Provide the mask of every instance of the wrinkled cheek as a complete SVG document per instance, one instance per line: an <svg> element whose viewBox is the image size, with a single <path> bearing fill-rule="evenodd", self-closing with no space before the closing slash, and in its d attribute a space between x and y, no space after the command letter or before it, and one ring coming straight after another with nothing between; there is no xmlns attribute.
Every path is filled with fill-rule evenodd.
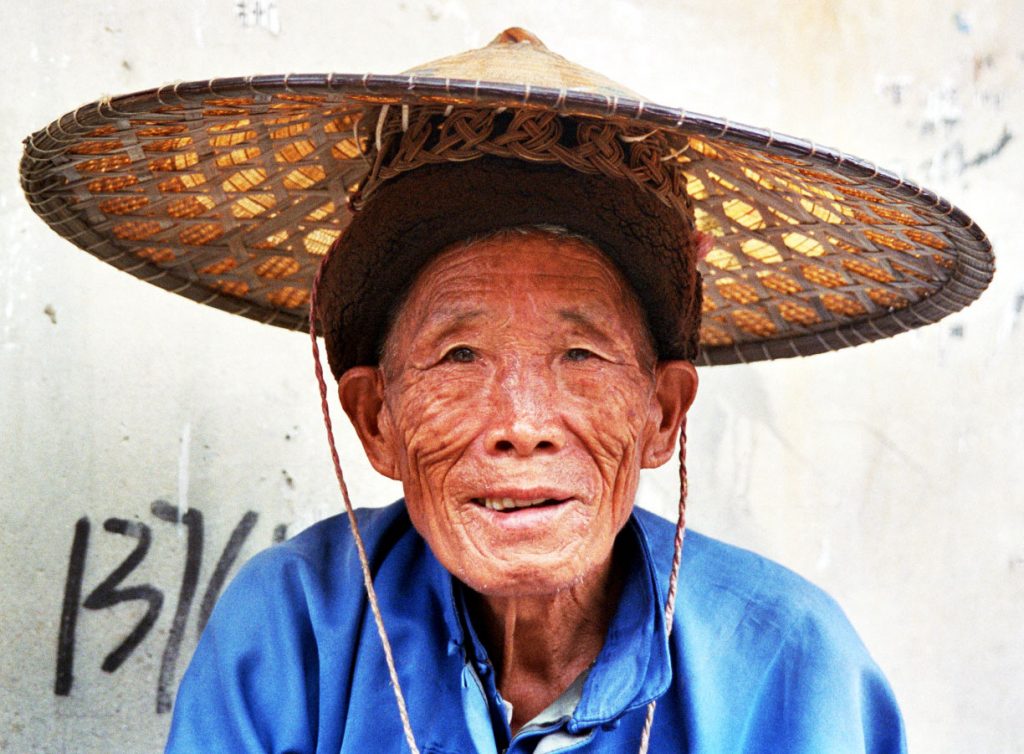
<svg viewBox="0 0 1024 754"><path fill-rule="evenodd" d="M605 501L628 508L639 478L640 456L640 440L645 426L646 416L637 411L636 406L646 406L647 397L644 391L624 389L606 389L601 398L586 405L580 404L579 418L573 427L574 433L583 440L591 457L596 463L601 480Z"/></svg>
<svg viewBox="0 0 1024 754"><path fill-rule="evenodd" d="M472 400L465 385L455 381L441 382L426 381L406 388L403 401L398 413L401 438L412 468L432 466L446 457L457 453L467 445L476 430Z"/></svg>
<svg viewBox="0 0 1024 754"><path fill-rule="evenodd" d="M606 498L615 509L615 519L621 510L626 509L632 504L639 478L638 444L634 441L620 443L612 450L603 456L603 461L599 466Z"/></svg>
<svg viewBox="0 0 1024 754"><path fill-rule="evenodd" d="M570 420L575 426L580 437L585 438L598 456L614 463L628 459L626 452L628 448L635 447L643 431L646 416L637 410L637 405L646 406L646 397L635 396L628 391L605 387L605 392L597 399L588 395L573 401L573 408L570 412Z"/></svg>
<svg viewBox="0 0 1024 754"><path fill-rule="evenodd" d="M408 511L414 526L428 541L438 556L448 549L446 532L450 530L454 512L446 505L445 482L451 467L441 454L428 448L420 452L415 444L407 448L402 461L401 478Z"/></svg>
<svg viewBox="0 0 1024 754"><path fill-rule="evenodd" d="M444 501L452 496L448 487L449 472L472 441L476 431L476 422L470 412L440 407L435 403L424 407L423 411L409 411L401 431L402 446L400 450L401 466L400 472L407 500L418 510L429 511L430 521L425 523L432 527L438 526L442 520L449 519L454 512L445 507Z"/></svg>

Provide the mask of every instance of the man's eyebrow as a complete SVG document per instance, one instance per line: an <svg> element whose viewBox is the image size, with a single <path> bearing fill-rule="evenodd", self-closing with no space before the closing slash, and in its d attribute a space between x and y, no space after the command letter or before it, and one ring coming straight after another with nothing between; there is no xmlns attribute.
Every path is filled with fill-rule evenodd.
<svg viewBox="0 0 1024 754"><path fill-rule="evenodd" d="M453 333L469 322L484 315L483 309L441 308L430 313L424 327L433 339L441 340Z"/></svg>
<svg viewBox="0 0 1024 754"><path fill-rule="evenodd" d="M575 309L562 309L558 311L559 317L576 325L588 335L596 339L605 345L614 345L613 340L604 328L585 314Z"/></svg>

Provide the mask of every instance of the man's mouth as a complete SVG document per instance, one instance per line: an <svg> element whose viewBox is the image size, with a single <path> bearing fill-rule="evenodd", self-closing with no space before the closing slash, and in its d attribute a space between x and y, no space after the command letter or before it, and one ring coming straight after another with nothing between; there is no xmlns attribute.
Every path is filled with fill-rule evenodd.
<svg viewBox="0 0 1024 754"><path fill-rule="evenodd" d="M495 511L505 511L554 505L566 502L566 499L548 498L520 499L504 497L503 498L491 497L475 498L472 500L478 504Z"/></svg>

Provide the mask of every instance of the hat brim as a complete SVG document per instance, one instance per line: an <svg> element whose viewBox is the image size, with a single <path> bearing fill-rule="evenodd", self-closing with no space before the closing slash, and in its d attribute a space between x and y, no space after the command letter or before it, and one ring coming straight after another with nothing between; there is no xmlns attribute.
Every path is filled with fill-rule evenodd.
<svg viewBox="0 0 1024 754"><path fill-rule="evenodd" d="M966 214L933 193L865 161L801 139L634 99L591 92L429 77L319 74L224 79L180 84L93 103L68 114L26 139L21 181L32 208L61 235L106 262L151 283L207 305L281 327L306 329L309 286L322 256L350 221L346 200L369 169L362 152L374 130L361 119L368 107L428 105L542 109L662 132L674 149L663 158L683 161L698 229L713 234L716 244L700 267L705 280L701 364L726 364L812 354L873 341L942 319L975 300L990 282L995 267L988 239Z"/></svg>

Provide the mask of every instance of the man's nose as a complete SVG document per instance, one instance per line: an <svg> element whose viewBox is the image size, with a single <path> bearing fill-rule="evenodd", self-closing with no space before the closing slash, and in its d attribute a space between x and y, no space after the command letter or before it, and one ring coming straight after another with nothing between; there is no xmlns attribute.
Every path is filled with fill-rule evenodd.
<svg viewBox="0 0 1024 754"><path fill-rule="evenodd" d="M556 452L565 445L565 434L555 385L549 377L534 370L511 368L504 371L492 395L491 405L485 409L492 413L484 439L486 448L489 453L504 455L529 456L536 453L547 454Z"/></svg>

